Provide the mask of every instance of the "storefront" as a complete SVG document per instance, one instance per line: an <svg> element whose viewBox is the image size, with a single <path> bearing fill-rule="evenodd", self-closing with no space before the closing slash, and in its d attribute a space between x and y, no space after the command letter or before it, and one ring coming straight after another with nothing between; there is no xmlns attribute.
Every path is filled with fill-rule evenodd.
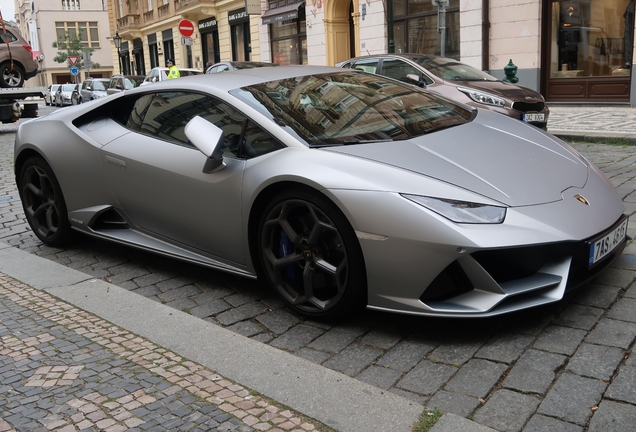
<svg viewBox="0 0 636 432"><path fill-rule="evenodd" d="M157 38L156 33L152 33L147 35L148 43L149 55L150 65L150 69L160 66L159 57L159 52L157 42Z"/></svg>
<svg viewBox="0 0 636 432"><path fill-rule="evenodd" d="M219 38L218 23L215 17L212 17L198 22L198 28L201 35L203 64L207 64L208 62L215 63L220 62Z"/></svg>
<svg viewBox="0 0 636 432"><path fill-rule="evenodd" d="M245 7L228 12L228 23L230 27L230 31L232 55L232 61L252 61L251 52L250 19L250 16L246 13Z"/></svg>
<svg viewBox="0 0 636 432"><path fill-rule="evenodd" d="M145 63L144 58L143 43L141 38L134 38L133 41L133 49L132 51L134 60L133 61L133 70L136 75L146 75Z"/></svg>
<svg viewBox="0 0 636 432"><path fill-rule="evenodd" d="M629 102L630 95L634 34L634 0L589 0L559 1L549 0L546 9L545 20L546 24L543 55L545 94L547 101L604 102Z"/></svg>
<svg viewBox="0 0 636 432"><path fill-rule="evenodd" d="M305 6L304 1L298 2L290 3L280 7L274 7L282 2L270 3L270 9L263 14L261 18L264 25L268 25L270 38L272 58L273 62L281 65L296 64L307 64L307 46L306 23Z"/></svg>

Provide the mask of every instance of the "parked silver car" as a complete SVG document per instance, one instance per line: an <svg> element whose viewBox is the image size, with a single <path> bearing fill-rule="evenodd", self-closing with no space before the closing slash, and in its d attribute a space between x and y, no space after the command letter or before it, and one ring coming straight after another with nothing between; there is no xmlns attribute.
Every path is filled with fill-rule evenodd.
<svg viewBox="0 0 636 432"><path fill-rule="evenodd" d="M21 124L16 135L14 153L16 180L27 219L38 239L54 247L68 241L73 231L267 282L293 311L314 317L338 316L364 305L374 310L452 317L487 317L555 302L608 267L626 246L627 219L623 203L603 173L566 143L535 127L487 110L477 110L396 80L354 70L313 66L281 66L182 78L133 89Z"/></svg>
<svg viewBox="0 0 636 432"><path fill-rule="evenodd" d="M79 87L76 93L74 104L77 104L107 96L107 90L110 82L110 78L87 78Z"/></svg>
<svg viewBox="0 0 636 432"><path fill-rule="evenodd" d="M55 104L55 94L60 86L62 85L59 84L51 84L47 89L44 96L45 104L45 105L49 106Z"/></svg>
<svg viewBox="0 0 636 432"><path fill-rule="evenodd" d="M54 104L59 107L68 105L72 105L72 97L73 91L77 88L78 84L61 84L56 91L54 97Z"/></svg>

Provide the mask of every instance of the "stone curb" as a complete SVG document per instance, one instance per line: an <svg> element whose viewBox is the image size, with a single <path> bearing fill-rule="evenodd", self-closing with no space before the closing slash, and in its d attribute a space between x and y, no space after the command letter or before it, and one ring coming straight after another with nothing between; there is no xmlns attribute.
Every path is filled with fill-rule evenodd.
<svg viewBox="0 0 636 432"><path fill-rule="evenodd" d="M548 129L548 132L565 141L589 142L594 143L602 143L606 141L610 143L617 141L623 141L627 144L633 145L636 144L636 134L631 134L619 132L600 132L578 131L552 130Z"/></svg>
<svg viewBox="0 0 636 432"><path fill-rule="evenodd" d="M208 322L82 273L0 242L0 272L37 289L47 292L72 305L91 313L209 369L230 380L245 386L298 412L340 431L380 430L410 431L424 409L419 404L293 355L242 336Z"/></svg>

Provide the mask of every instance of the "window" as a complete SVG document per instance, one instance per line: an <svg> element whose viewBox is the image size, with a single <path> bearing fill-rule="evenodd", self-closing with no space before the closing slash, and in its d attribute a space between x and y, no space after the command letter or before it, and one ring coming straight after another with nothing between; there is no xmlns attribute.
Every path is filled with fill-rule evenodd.
<svg viewBox="0 0 636 432"><path fill-rule="evenodd" d="M404 61L397 59L384 59L382 63L381 74L385 76L400 80L400 81L411 84L416 84L413 80L407 78L407 75L416 75L419 79L422 75L421 71L412 65ZM431 84L432 82L429 78L425 84ZM425 75L424 78L426 80Z"/></svg>
<svg viewBox="0 0 636 432"><path fill-rule="evenodd" d="M361 70L365 72L371 73L375 73L379 59L375 58L373 59L368 59L356 61L353 66L352 69Z"/></svg>
<svg viewBox="0 0 636 432"><path fill-rule="evenodd" d="M69 38L79 38L81 47L84 48L100 48L98 23L93 21L91 22L82 21L80 22L55 22L58 48L61 49L67 49L67 34Z"/></svg>
<svg viewBox="0 0 636 432"><path fill-rule="evenodd" d="M148 10L148 11L152 11L153 9L153 0L147 0Z"/></svg>
<svg viewBox="0 0 636 432"><path fill-rule="evenodd" d="M7 42L7 38L9 42L14 42L18 40L17 37L8 31L7 31L6 35L6 39L4 33L0 32L0 42L5 43Z"/></svg>
<svg viewBox="0 0 636 432"><path fill-rule="evenodd" d="M429 1L411 0L394 0L394 33L395 53L415 53L440 55L441 49L437 18L438 8ZM445 57L459 59L460 54L459 49L459 0L450 0L450 4L446 11L446 30Z"/></svg>
<svg viewBox="0 0 636 432"><path fill-rule="evenodd" d="M298 9L298 18L274 22L270 26L271 41L273 62L280 65L299 64L307 64L307 42L306 31L305 8L301 6Z"/></svg>
<svg viewBox="0 0 636 432"><path fill-rule="evenodd" d="M245 116L227 104L210 96L200 94L175 91L144 95L136 99L126 122L126 127L134 131L180 145L193 148L184 131L186 124L195 116L200 116L223 130L225 139L224 155L229 157L250 158L284 147L255 123L246 120Z"/></svg>
<svg viewBox="0 0 636 432"><path fill-rule="evenodd" d="M80 0L62 0L62 9L65 10L80 10Z"/></svg>

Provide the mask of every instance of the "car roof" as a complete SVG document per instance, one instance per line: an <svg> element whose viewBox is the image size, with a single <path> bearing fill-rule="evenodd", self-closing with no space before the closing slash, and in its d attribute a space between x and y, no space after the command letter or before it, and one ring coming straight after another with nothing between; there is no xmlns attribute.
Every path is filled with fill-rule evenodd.
<svg viewBox="0 0 636 432"><path fill-rule="evenodd" d="M385 54L380 54L361 56L338 62L338 65L349 61L382 57L404 58L412 60L417 59L431 59L442 58L448 60L455 61L459 62L460 61L450 58L427 54L411 53L383 53Z"/></svg>

